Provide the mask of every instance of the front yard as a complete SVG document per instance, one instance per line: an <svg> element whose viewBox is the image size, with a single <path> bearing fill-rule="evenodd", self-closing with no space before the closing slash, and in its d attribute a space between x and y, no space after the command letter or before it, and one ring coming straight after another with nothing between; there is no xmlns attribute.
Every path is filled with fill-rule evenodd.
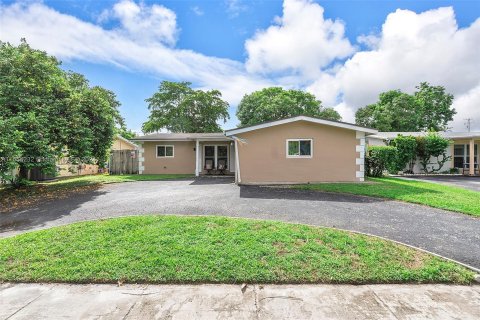
<svg viewBox="0 0 480 320"><path fill-rule="evenodd" d="M442 209L459 212L475 216L480 216L480 192L471 191L458 187L444 185L426 182L393 178L370 178L364 183L326 183L302 185L292 186L295 188L305 190L314 190L331 192L346 193L385 198L420 204Z"/></svg>
<svg viewBox="0 0 480 320"><path fill-rule="evenodd" d="M21 187L17 189L9 188L8 186L0 187L0 213L31 206L47 200L67 198L79 193L99 188L103 184L138 181L153 181L175 179L181 179L193 177L193 175L183 174L153 174L131 175L116 175L101 174L97 175L91 175L63 178L54 181L38 183L32 182L32 185Z"/></svg>
<svg viewBox="0 0 480 320"><path fill-rule="evenodd" d="M459 265L407 247L376 238L332 229L277 222L218 217L148 216L137 216L78 223L40 231L30 232L0 241L0 281L94 283L143 283L353 283L450 283L467 284L473 281L474 273Z"/></svg>

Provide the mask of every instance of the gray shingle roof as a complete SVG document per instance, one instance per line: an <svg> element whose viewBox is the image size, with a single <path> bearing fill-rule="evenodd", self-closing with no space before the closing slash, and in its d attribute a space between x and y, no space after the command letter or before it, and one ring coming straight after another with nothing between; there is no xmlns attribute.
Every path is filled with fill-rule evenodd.
<svg viewBox="0 0 480 320"><path fill-rule="evenodd" d="M377 134L371 135L368 138L386 139L393 139L399 135L409 136L410 135L415 137L420 136L425 136L428 132L378 132ZM449 132L439 132L439 135L445 138L452 139L459 139L480 138L480 132L453 132L447 131Z"/></svg>
<svg viewBox="0 0 480 320"><path fill-rule="evenodd" d="M155 133L137 137L130 140L137 141L147 141L170 140L194 140L199 139L216 140L214 139L223 140L232 140L224 135L224 133L218 133Z"/></svg>

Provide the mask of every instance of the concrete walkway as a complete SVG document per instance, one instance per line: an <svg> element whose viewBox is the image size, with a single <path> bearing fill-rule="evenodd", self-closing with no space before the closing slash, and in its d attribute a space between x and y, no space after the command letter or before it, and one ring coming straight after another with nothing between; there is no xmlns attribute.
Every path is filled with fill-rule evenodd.
<svg viewBox="0 0 480 320"><path fill-rule="evenodd" d="M362 286L342 285L248 285L242 293L240 285L127 285L123 286L109 285L24 284L6 284L0 285L0 319L58 319L62 318L75 319L265 319L452 319L480 319L480 286L416 285L366 285Z"/></svg>

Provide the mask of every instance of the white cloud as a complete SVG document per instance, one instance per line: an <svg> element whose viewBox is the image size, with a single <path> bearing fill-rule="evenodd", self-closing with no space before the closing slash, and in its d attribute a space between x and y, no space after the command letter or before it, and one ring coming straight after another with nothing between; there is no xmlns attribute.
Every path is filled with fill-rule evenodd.
<svg viewBox="0 0 480 320"><path fill-rule="evenodd" d="M245 45L248 56L246 67L250 72L271 73L288 71L297 73L310 79L319 75L322 68L326 67L336 59L348 57L354 52L354 48L344 34L344 23L338 20L324 19L324 8L310 0L285 0L283 6L283 16L275 19L277 23L264 30L258 31L252 39L247 40Z"/></svg>
<svg viewBox="0 0 480 320"><path fill-rule="evenodd" d="M466 93L461 95L454 100L453 106L458 112L456 117L452 124L453 130L458 131L467 131L466 126L466 119L472 119L471 126L471 131L480 131L480 82L477 86L470 90Z"/></svg>
<svg viewBox="0 0 480 320"><path fill-rule="evenodd" d="M480 82L480 59L478 54L480 39L480 18L467 28L459 29L456 23L454 12L452 8L440 8L418 14L408 10L399 10L388 15L381 32L376 38L368 37L368 42L372 45L372 49L355 53L340 69L335 71L331 77L321 76L316 82L309 86L310 91L330 101L334 97L341 95L343 103L353 110L376 101L379 93L393 89L399 89L409 92L413 92L420 81L427 81L434 85L444 85L447 91L455 95L455 105L459 106L458 101L465 101L460 105L480 108L480 100L472 89L477 87ZM455 119L455 123L459 123L460 113ZM353 121L353 117L344 120ZM468 99L463 96L468 95Z"/></svg>
<svg viewBox="0 0 480 320"><path fill-rule="evenodd" d="M247 74L242 63L236 61L203 55L190 50L182 50L169 47L164 44L163 38L156 37L157 41L143 42L144 38L139 38L135 34L145 26L141 23L139 27L134 26L137 17L154 15L144 10L158 12L159 8L149 7L143 7L138 11L135 6L116 8L116 15L121 18L122 24L126 28L109 30L66 14L60 13L40 3L18 3L8 6L2 6L0 13L2 24L0 31L0 38L11 43L18 43L21 37L25 37L31 46L45 51L63 60L76 59L100 63L109 63L126 69L143 71L165 78L182 81L190 81L203 88L213 88L221 90L230 103L237 104L245 92L270 85L270 81ZM124 1L120 4L128 3Z"/></svg>
<svg viewBox="0 0 480 320"><path fill-rule="evenodd" d="M230 18L234 18L239 16L242 12L245 12L248 8L248 6L241 0L225 0L225 2L227 9L227 13L229 14Z"/></svg>
<svg viewBox="0 0 480 320"><path fill-rule="evenodd" d="M354 46L344 36L344 22L324 19L322 7L308 0L285 0L282 17L277 18L277 22L265 30L259 31L245 43L248 56L246 63L204 55L193 51L174 48L178 33L175 12L162 6L138 4L131 1L123 0L101 15L98 19L116 19L118 26L110 30L57 11L41 3L17 3L10 5L0 5L0 40L17 44L23 36L35 48L39 48L63 60L75 59L92 62L112 64L129 70L150 73L160 78L191 82L203 89L219 89L234 107L246 93L268 86L279 85L288 88L303 88L313 93L328 106L334 106L346 121L353 121L355 110L377 100L379 93L393 89L400 89L410 93L423 80L435 85L442 85L455 96L454 105L458 112L452 125L455 130L464 130L464 118L473 118L472 129L480 130L480 58L478 54L480 39L480 18L462 30L457 26L453 8L441 8L420 13L400 9L387 16L380 33L357 37L357 42L367 46L366 50L354 52ZM337 59L347 57L346 62Z"/></svg>
<svg viewBox="0 0 480 320"><path fill-rule="evenodd" d="M131 0L121 0L115 4L111 10L104 10L96 20L101 23L111 19L116 19L120 22L120 26L117 31L135 39L139 41L147 42L152 41L159 41L168 45L174 45L177 39L178 29L176 23L176 14L171 10L161 5L154 4L150 6L145 5L143 2L137 3Z"/></svg>
<svg viewBox="0 0 480 320"><path fill-rule="evenodd" d="M194 6L190 8L195 15L199 16L203 16L204 15L204 11L198 6Z"/></svg>

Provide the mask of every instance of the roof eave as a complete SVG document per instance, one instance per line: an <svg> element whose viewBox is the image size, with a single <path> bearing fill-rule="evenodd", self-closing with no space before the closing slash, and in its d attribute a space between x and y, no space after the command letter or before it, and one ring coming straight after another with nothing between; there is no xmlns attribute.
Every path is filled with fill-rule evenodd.
<svg viewBox="0 0 480 320"><path fill-rule="evenodd" d="M377 130L370 128L363 127L352 124L345 123L316 118L305 116L299 116L295 117L268 122L255 125L247 127L227 130L225 132L225 136L231 136L247 132L253 131L278 125L285 124L298 121L306 121L314 123L323 124L335 127L343 128L358 131L363 132L367 134L376 134L379 132Z"/></svg>

